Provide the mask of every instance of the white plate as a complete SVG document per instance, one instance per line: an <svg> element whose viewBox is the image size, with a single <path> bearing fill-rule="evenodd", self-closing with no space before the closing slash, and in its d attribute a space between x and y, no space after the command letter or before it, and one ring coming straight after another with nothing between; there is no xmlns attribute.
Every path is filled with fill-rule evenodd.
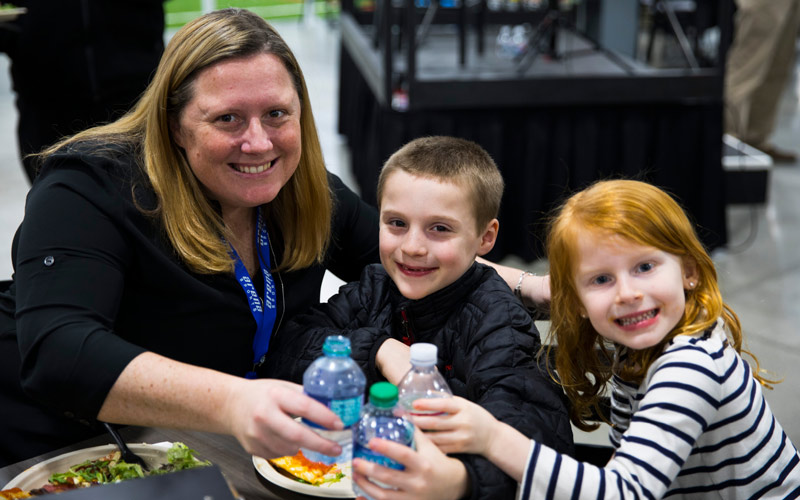
<svg viewBox="0 0 800 500"><path fill-rule="evenodd" d="M0 22L7 21L12 21L21 15L26 13L28 9L20 7L21 8L0 9Z"/></svg>
<svg viewBox="0 0 800 500"><path fill-rule="evenodd" d="M355 497L352 486L352 468L350 464L340 465L340 469L345 475L340 481L333 483L326 483L319 486L316 486L294 480L277 471L273 465L267 460L257 456L253 456L253 464L261 476L272 483L282 487L296 492L319 497L338 498L351 498Z"/></svg>
<svg viewBox="0 0 800 500"><path fill-rule="evenodd" d="M51 474L65 472L72 466L79 464L87 460L95 460L117 450L116 445L110 444L80 450L60 455L32 466L18 475L1 489L8 489L16 487L25 490L40 488L47 483ZM167 452L173 444L169 442L162 442L154 444L128 444L130 449L145 460L152 469L157 468L161 465L167 463Z"/></svg>

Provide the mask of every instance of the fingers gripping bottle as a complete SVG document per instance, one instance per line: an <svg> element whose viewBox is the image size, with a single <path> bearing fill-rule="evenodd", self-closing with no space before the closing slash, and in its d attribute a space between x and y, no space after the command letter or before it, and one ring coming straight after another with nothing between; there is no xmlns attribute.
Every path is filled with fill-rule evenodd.
<svg viewBox="0 0 800 500"><path fill-rule="evenodd" d="M353 430L353 457L373 462L389 468L404 470L404 466L368 448L369 441L373 438L380 438L393 441L414 448L414 425L403 417L403 411L397 406L397 387L388 382L378 382L371 386L369 394L369 403L365 406L360 418ZM353 485L356 498L362 496L370 500L372 499L354 483ZM381 487L389 487L373 480Z"/></svg>
<svg viewBox="0 0 800 500"><path fill-rule="evenodd" d="M325 429L310 421L303 419L304 423L315 430L321 436L335 441L341 445L343 451L339 456L331 457L312 450L302 449L303 453L309 460L322 462L328 464L349 462L352 458L352 425L357 422L363 406L366 377L356 362L350 357L351 349L350 339L342 336L328 336L323 344L323 356L314 361L303 374L303 385L305 393L328 407L341 419L345 427L340 431Z"/></svg>
<svg viewBox="0 0 800 500"><path fill-rule="evenodd" d="M428 343L415 343L410 346L410 359L412 367L398 384L398 390L400 405L403 409L412 415L431 415L431 413L413 409L413 401L422 398L441 398L452 397L452 392L444 378L436 367L438 349L436 345Z"/></svg>

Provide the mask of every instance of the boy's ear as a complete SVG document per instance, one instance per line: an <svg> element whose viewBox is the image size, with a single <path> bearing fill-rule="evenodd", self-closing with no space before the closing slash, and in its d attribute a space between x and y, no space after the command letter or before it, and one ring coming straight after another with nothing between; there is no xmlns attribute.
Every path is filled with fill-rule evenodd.
<svg viewBox="0 0 800 500"><path fill-rule="evenodd" d="M481 242L478 250L477 255L482 256L491 251L495 244L499 229L499 221L495 218L488 223L481 237Z"/></svg>
<svg viewBox="0 0 800 500"><path fill-rule="evenodd" d="M697 263L695 259L686 255L682 260L683 274L683 281L684 289L690 290L696 287L699 283L699 271Z"/></svg>

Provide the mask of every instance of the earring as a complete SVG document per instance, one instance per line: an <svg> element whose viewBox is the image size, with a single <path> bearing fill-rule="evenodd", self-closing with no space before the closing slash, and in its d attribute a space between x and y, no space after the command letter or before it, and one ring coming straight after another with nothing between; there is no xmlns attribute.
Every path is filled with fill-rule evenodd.
<svg viewBox="0 0 800 500"><path fill-rule="evenodd" d="M581 313L580 315L582 319L586 319L587 317L588 316L584 313Z"/></svg>
<svg viewBox="0 0 800 500"><path fill-rule="evenodd" d="M695 283L692 281L691 280L688 284L689 288L692 289L695 287Z"/></svg>

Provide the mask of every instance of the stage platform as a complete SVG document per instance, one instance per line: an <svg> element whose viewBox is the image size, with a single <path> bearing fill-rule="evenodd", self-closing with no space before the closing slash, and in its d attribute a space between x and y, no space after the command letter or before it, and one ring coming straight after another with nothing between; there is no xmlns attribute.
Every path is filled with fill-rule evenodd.
<svg viewBox="0 0 800 500"><path fill-rule="evenodd" d="M386 56L382 47L375 47L376 27L359 24L352 15L343 14L341 21L342 43L382 105L390 105L385 89L397 86L397 78L402 79L409 95L409 110L438 109L459 109L502 106L655 102L690 102L718 100L720 89L719 71L714 68L699 68L689 71L681 69L656 69L611 51L597 47L592 41L571 30L559 30L555 52L557 59L531 50L522 60L503 59L496 54L496 37L501 25L488 25L482 34L484 50L480 53L478 35L473 29L468 31L464 45L464 64L459 56L461 49L457 24L437 24L431 26L423 42L413 54L415 61L410 63L408 54L393 55L391 77L386 78ZM412 63L416 67L413 76L408 69Z"/></svg>
<svg viewBox="0 0 800 500"><path fill-rule="evenodd" d="M344 12L341 17L339 131L347 138L352 154L353 169L364 199L375 204L374 190L380 168L391 153L413 138L425 135L453 135L476 141L490 152L502 171L507 185L500 216L501 232L491 258L500 259L511 253L529 261L541 257L545 218L565 196L595 180L615 177L638 178L665 188L679 200L694 219L704 242L710 249L726 244L725 197L722 163L722 74L720 68L655 69L600 47L577 32L564 28L557 32L554 55L538 53L520 61L499 58L495 51L496 24L484 26L482 54L474 27L461 31L461 24L432 23L423 41L411 50L397 50L396 41L376 43L376 27ZM396 99L401 89L408 101ZM408 35L398 37L407 48Z"/></svg>

